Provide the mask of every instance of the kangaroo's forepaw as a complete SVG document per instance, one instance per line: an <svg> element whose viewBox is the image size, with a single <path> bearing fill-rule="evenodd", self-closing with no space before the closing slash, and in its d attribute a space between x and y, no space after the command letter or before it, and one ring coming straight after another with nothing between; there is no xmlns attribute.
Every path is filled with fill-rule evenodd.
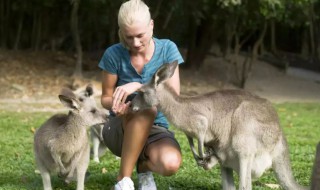
<svg viewBox="0 0 320 190"><path fill-rule="evenodd" d="M207 161L204 159L201 159L197 160L197 165L201 167L205 168L207 164Z"/></svg>
<svg viewBox="0 0 320 190"><path fill-rule="evenodd" d="M207 155L204 158L200 159L197 160L198 167L199 166L205 169L206 170L208 170L215 166L218 162L218 160L215 156L211 156Z"/></svg>

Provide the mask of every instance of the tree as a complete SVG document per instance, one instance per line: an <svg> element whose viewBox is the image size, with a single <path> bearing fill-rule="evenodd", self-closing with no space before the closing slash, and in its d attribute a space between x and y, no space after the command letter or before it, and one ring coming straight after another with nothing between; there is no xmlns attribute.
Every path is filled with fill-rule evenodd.
<svg viewBox="0 0 320 190"><path fill-rule="evenodd" d="M71 18L71 22L70 22L72 34L76 51L77 56L76 59L76 65L75 70L73 76L78 78L82 78L82 48L79 31L78 26L78 12L80 1L81 0L71 0L72 7Z"/></svg>

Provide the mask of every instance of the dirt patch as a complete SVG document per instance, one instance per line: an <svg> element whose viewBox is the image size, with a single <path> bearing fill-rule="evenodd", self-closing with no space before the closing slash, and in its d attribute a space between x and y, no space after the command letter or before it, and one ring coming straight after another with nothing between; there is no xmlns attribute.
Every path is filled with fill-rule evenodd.
<svg viewBox="0 0 320 190"><path fill-rule="evenodd" d="M75 80L71 77L73 73L76 58L72 55L60 52L29 52L25 51L21 52L6 51L0 50L0 62L1 66L0 75L0 110L23 111L55 111L65 109L60 104L57 96L61 88L65 86L70 87L82 87L89 83L93 84L96 92L96 96L98 101L101 92L100 71L97 66L99 58L92 59L85 55L84 64L83 80ZM320 83L313 80L290 76L274 67L264 62L257 62L253 68L254 70L247 83L246 89L270 100L273 102L320 102ZM226 72L228 65L220 58L210 56L206 60L204 65L199 71L185 70L181 69L181 94L200 94L219 89L237 88L229 82L232 74Z"/></svg>

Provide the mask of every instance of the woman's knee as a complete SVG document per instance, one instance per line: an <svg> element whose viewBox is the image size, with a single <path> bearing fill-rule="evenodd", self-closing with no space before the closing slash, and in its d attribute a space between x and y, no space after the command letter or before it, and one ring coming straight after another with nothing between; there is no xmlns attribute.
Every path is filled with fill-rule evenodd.
<svg viewBox="0 0 320 190"><path fill-rule="evenodd" d="M180 167L182 160L180 152L176 151L165 154L166 155L161 156L161 162L160 160L162 167L162 171L163 171L162 175L167 176L168 176L172 175L176 173Z"/></svg>

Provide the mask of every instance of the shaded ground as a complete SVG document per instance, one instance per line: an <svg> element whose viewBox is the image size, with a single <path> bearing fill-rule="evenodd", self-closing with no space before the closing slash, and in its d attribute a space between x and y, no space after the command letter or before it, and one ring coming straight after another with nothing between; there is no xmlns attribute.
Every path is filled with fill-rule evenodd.
<svg viewBox="0 0 320 190"><path fill-rule="evenodd" d="M75 60L74 56L59 52L54 53L50 52L15 52L2 50L0 53L0 63L1 67L0 74L0 110L25 111L56 111L64 108L58 101L57 96L62 86L81 87L90 82L95 85L98 100L101 90L100 75L100 71L97 66L100 55L93 56L87 55L84 61L84 80L72 80L71 77L74 68ZM320 102L320 82L317 78L299 77L287 74L264 62L257 62L254 66L254 70L247 83L246 89L254 93L266 98L275 103L284 102ZM230 83L231 74L226 75L227 65L220 58L208 57L203 67L199 71L181 70L181 88L182 94L199 94L219 89L237 88ZM302 75L309 75L307 72Z"/></svg>

